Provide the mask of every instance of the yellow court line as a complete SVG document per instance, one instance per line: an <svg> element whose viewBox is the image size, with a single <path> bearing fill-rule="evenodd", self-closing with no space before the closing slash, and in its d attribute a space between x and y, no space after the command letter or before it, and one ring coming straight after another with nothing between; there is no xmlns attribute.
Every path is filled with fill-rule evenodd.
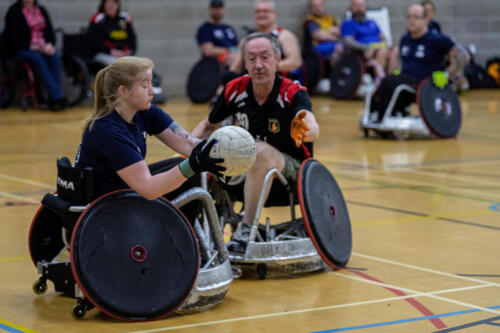
<svg viewBox="0 0 500 333"><path fill-rule="evenodd" d="M21 196L8 193L4 192L0 192L0 197L5 197L17 200L31 203L40 204L40 201L26 197Z"/></svg>
<svg viewBox="0 0 500 333"><path fill-rule="evenodd" d="M27 179L0 173L0 178L2 178L7 180L19 182L27 184L34 185L41 187L50 189L54 189L55 186L30 180Z"/></svg>
<svg viewBox="0 0 500 333"><path fill-rule="evenodd" d="M6 320L0 318L0 324L2 324L20 331L26 333L38 333L38 332L24 327Z"/></svg>
<svg viewBox="0 0 500 333"><path fill-rule="evenodd" d="M10 257L0 258L0 263L5 262L9 262L18 261L27 260L31 258L28 256L20 256L18 257Z"/></svg>
<svg viewBox="0 0 500 333"><path fill-rule="evenodd" d="M491 210L479 210L475 211L471 211L455 214L437 214L426 216L416 216L401 218L385 219L373 221L365 221L353 223L351 224L356 227L371 225L378 225L398 223L403 223L417 221L421 221L437 219L442 218L453 218L469 216L488 215L492 215L496 213Z"/></svg>

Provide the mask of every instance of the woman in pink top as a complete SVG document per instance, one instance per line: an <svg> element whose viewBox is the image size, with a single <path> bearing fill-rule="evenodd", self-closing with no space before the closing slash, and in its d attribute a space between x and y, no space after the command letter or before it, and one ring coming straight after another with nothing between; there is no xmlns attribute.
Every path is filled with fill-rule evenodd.
<svg viewBox="0 0 500 333"><path fill-rule="evenodd" d="M25 60L32 64L37 75L41 80L46 91L49 97L49 108L52 110L59 110L64 108L66 104L66 96L62 88L61 81L62 66L60 57L56 54L54 45L55 41L55 36L51 21L47 11L43 6L39 6L37 0L17 0L7 11L5 22L4 38L11 55L18 60Z"/></svg>

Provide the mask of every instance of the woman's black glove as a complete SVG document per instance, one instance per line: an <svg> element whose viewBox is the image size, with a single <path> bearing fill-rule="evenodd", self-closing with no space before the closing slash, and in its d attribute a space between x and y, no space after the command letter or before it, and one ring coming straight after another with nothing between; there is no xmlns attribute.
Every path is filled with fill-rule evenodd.
<svg viewBox="0 0 500 333"><path fill-rule="evenodd" d="M222 177L221 171L225 171L227 169L223 166L217 164L219 163L223 163L225 159L219 158L213 158L209 156L209 152L217 140L213 139L206 145L206 140L201 141L194 147L188 160L186 160L179 165L180 169L184 176L191 177L195 173L199 173L205 171L210 172L218 176Z"/></svg>

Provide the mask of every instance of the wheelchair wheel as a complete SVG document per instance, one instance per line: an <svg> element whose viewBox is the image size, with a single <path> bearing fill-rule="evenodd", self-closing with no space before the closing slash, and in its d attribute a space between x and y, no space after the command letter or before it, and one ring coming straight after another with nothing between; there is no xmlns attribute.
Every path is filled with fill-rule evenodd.
<svg viewBox="0 0 500 333"><path fill-rule="evenodd" d="M313 159L308 159L302 162L298 180L298 190L299 201L306 230L320 256L326 264L335 269L346 265L350 257L352 249L352 236L351 225L347 207L340 189L336 181L327 168L317 161Z"/></svg>
<svg viewBox="0 0 500 333"><path fill-rule="evenodd" d="M331 71L330 77L331 85L330 92L331 96L337 99L347 99L353 96L361 83L363 72L364 74L364 62L360 56L351 54L345 54Z"/></svg>
<svg viewBox="0 0 500 333"><path fill-rule="evenodd" d="M117 319L128 321L139 321L161 318L178 308L185 301L193 287L198 273L200 255L194 232L184 216L170 203L163 199L149 201L129 189L110 193L96 200L83 212L74 228L71 243L71 266L75 280L89 301L105 313Z"/></svg>
<svg viewBox="0 0 500 333"><path fill-rule="evenodd" d="M46 207L41 206L34 217L29 233L29 250L31 258L35 266L42 261L50 262L58 255L65 246L62 236L62 231L61 218Z"/></svg>
<svg viewBox="0 0 500 333"><path fill-rule="evenodd" d="M89 90L90 80L90 74L86 65L80 57L72 55L71 56L63 57L63 87L67 96L68 106L74 106L80 103L83 99L87 97L87 91Z"/></svg>
<svg viewBox="0 0 500 333"><path fill-rule="evenodd" d="M208 102L215 93L220 82L221 74L221 66L217 59L210 57L205 57L195 64L189 75L187 83L187 93L191 101L195 103L203 103Z"/></svg>
<svg viewBox="0 0 500 333"><path fill-rule="evenodd" d="M0 64L0 109L7 108L11 103L14 97L15 92L14 91L14 83L11 76L10 76L6 65L3 60Z"/></svg>
<svg viewBox="0 0 500 333"><path fill-rule="evenodd" d="M455 92L451 89L449 85L445 86L444 89L440 89L434 85L431 79L426 79L420 83L417 93L417 104L421 115L426 125L433 134L439 138L452 138L456 136L460 130L462 118L460 102Z"/></svg>

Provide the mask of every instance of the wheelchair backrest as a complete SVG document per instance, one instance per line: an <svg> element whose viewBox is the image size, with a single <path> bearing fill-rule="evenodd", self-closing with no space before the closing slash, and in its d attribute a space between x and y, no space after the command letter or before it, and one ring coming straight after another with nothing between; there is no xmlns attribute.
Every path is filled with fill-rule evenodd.
<svg viewBox="0 0 500 333"><path fill-rule="evenodd" d="M68 57L73 55L81 58L86 59L92 58L92 53L86 30L82 29L79 33L63 33L63 56Z"/></svg>
<svg viewBox="0 0 500 333"><path fill-rule="evenodd" d="M95 197L95 176L92 168L81 169L72 166L70 161L67 157L63 157L57 160L57 167L58 171L57 180L57 192L59 197L75 205L84 205L92 201Z"/></svg>
<svg viewBox="0 0 500 333"><path fill-rule="evenodd" d="M389 47L393 46L392 35L390 21L389 11L387 7L383 7L379 8L371 8L367 9L366 13L366 17L369 19L374 20L377 24L382 33L385 37L387 41L387 44ZM351 19L352 15L349 9L346 12L346 19Z"/></svg>

